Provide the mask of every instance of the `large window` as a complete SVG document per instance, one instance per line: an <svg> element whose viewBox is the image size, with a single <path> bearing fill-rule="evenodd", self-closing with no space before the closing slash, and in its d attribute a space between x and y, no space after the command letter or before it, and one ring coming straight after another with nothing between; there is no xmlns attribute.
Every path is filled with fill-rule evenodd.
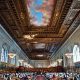
<svg viewBox="0 0 80 80"><path fill-rule="evenodd" d="M2 47L1 58L1 62L4 62L4 49Z"/></svg>
<svg viewBox="0 0 80 80"><path fill-rule="evenodd" d="M7 64L8 60L8 48L6 44L4 44L2 45L1 58L1 62L6 62Z"/></svg>
<svg viewBox="0 0 80 80"><path fill-rule="evenodd" d="M73 61L74 63L79 62L80 62L80 53L79 46L78 45L74 45L73 50Z"/></svg>

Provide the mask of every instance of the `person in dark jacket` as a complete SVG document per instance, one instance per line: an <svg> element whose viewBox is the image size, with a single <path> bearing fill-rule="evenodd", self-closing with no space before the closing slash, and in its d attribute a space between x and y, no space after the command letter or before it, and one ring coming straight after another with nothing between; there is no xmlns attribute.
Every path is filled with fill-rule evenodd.
<svg viewBox="0 0 80 80"><path fill-rule="evenodd" d="M76 76L74 76L74 80L77 80Z"/></svg>

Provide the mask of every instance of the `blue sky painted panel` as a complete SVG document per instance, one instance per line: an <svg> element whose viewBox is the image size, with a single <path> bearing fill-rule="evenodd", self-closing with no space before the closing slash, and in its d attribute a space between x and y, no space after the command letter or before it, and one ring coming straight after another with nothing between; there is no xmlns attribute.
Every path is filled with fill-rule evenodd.
<svg viewBox="0 0 80 80"><path fill-rule="evenodd" d="M38 26L47 26L49 22L50 17L51 19L51 14L53 7L54 0L27 0L27 6L29 14L30 19L30 23L33 25Z"/></svg>

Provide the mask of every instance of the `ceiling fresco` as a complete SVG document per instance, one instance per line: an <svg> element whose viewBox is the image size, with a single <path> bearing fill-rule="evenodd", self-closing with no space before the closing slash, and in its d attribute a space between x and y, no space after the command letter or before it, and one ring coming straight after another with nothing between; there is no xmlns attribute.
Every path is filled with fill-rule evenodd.
<svg viewBox="0 0 80 80"><path fill-rule="evenodd" d="M50 20L49 20L51 17L51 13L53 9L54 0L27 0L27 6L29 14L30 19L30 23L33 25L38 26L45 26L49 24Z"/></svg>

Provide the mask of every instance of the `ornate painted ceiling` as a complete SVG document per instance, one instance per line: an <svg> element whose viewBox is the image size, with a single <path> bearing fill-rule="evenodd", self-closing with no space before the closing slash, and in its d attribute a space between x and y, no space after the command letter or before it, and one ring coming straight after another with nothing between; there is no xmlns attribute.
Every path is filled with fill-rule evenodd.
<svg viewBox="0 0 80 80"><path fill-rule="evenodd" d="M26 0L27 7L29 15L30 21L31 24L38 27L41 26L47 26L48 25L50 21L49 21L51 17L51 15L53 8L54 4L54 0Z"/></svg>
<svg viewBox="0 0 80 80"><path fill-rule="evenodd" d="M13 38L22 49L25 53L30 59L39 59L37 60L49 59L52 54L54 53L55 56L55 53L69 36L70 36L72 32L76 29L80 22L80 1L78 0L0 0L0 22L7 31Z"/></svg>

